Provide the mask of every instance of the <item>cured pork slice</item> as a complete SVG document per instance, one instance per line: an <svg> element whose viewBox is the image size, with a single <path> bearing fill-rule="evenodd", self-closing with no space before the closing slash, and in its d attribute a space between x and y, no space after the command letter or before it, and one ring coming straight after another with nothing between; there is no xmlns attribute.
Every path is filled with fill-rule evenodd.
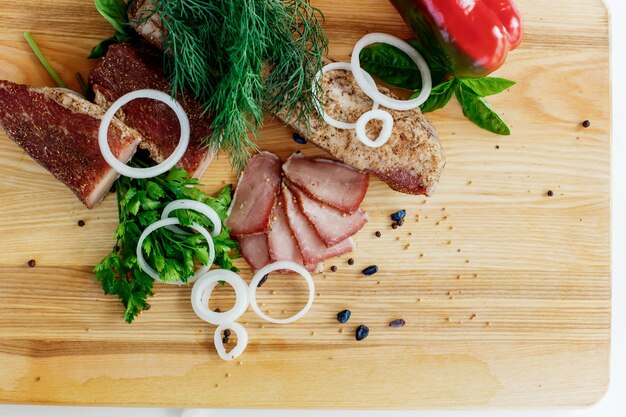
<svg viewBox="0 0 626 417"><path fill-rule="evenodd" d="M98 132L104 109L76 95L59 89L47 88L37 88L0 80L0 123L9 137L31 157L74 192L79 199L89 208L94 207L106 194L117 177L117 173L106 162L101 155L98 143ZM112 153L121 161L125 163L133 156L141 139L141 135L114 118L109 128L108 139Z"/></svg>
<svg viewBox="0 0 626 417"><path fill-rule="evenodd" d="M287 260L302 264L304 263L302 255L298 246L297 242L289 225L287 217L282 199L278 198L274 207L272 219L268 233L268 245L270 258L272 261Z"/></svg>
<svg viewBox="0 0 626 417"><path fill-rule="evenodd" d="M300 209L315 229L327 246L334 246L358 232L367 223L367 215L360 209L350 215L332 207L319 202L309 197L297 187L289 182L287 185L296 198Z"/></svg>
<svg viewBox="0 0 626 417"><path fill-rule="evenodd" d="M242 256L247 262L253 270L257 270L268 264L270 262L270 258L268 249L267 234L264 233L260 234L235 237L239 245L239 250Z"/></svg>
<svg viewBox="0 0 626 417"><path fill-rule="evenodd" d="M339 162L321 158L307 159L301 153L297 152L290 156L283 166L283 170L287 179L311 197L321 202L347 213L353 213L357 211L367 191L369 179L367 174L358 171L349 166Z"/></svg>
<svg viewBox="0 0 626 417"><path fill-rule="evenodd" d="M233 208L227 222L233 235L244 235L264 233L268 230L273 207L280 189L281 179L281 167L282 161L274 154L267 152L261 152L253 157L248 163L238 182L233 199Z"/></svg>
<svg viewBox="0 0 626 417"><path fill-rule="evenodd" d="M305 268L311 272L320 272L323 268L323 262L315 263L305 264L297 242L289 225L282 198L278 197L275 204L267 240L270 260L272 262L286 260L295 262L305 266ZM291 273L291 271L286 270L278 272Z"/></svg>
<svg viewBox="0 0 626 417"><path fill-rule="evenodd" d="M355 244L351 237L333 246L328 248L306 217L301 211L294 196L286 186L282 186L282 201L284 205L289 224L298 244L305 263L312 264L334 257L342 255L351 251L355 248Z"/></svg>
<svg viewBox="0 0 626 417"><path fill-rule="evenodd" d="M112 103L125 94L140 89L154 89L170 93L170 83L162 72L163 56L161 52L146 44L137 44L123 43L110 46L107 53L89 75L89 79L95 94L95 102L107 109ZM163 103L152 99L136 99L123 106L117 115L124 123L138 131L145 138L140 147L148 150L152 158L159 163L166 159L174 150L178 144L180 135L180 125L177 117L170 107ZM188 148L178 165L196 177L200 177L207 168L213 157L206 144L206 139L211 133L211 118L204 114L202 106L190 93L186 92L183 98L179 93L177 99L187 113L190 124L190 140Z"/></svg>

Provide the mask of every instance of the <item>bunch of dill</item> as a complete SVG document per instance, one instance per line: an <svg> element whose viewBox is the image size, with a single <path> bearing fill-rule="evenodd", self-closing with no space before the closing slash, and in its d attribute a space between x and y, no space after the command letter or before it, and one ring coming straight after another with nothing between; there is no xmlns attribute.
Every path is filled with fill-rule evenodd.
<svg viewBox="0 0 626 417"><path fill-rule="evenodd" d="M154 10L162 22L165 68L170 78L173 94L182 93L186 90L194 94L213 118L213 132L207 143L215 151L221 149L227 152L234 168L242 169L255 146L248 133L254 137L262 124L264 111L271 114L283 114L290 120L297 120L304 125L315 108L317 98L310 92L316 73L321 70L328 42L321 25L323 17L320 11L310 5L308 0L153 0Z"/></svg>

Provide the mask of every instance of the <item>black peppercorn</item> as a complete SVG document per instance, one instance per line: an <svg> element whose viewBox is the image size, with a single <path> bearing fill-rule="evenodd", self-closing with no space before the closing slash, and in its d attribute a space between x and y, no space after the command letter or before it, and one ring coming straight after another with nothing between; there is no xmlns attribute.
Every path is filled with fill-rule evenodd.
<svg viewBox="0 0 626 417"><path fill-rule="evenodd" d="M398 226L402 226L404 223L404 219L401 219L397 221Z"/></svg>
<svg viewBox="0 0 626 417"><path fill-rule="evenodd" d="M550 190L547 192L547 196L552 197L554 194L552 190Z"/></svg>
<svg viewBox="0 0 626 417"><path fill-rule="evenodd" d="M366 338L369 334L369 329L368 327L364 325L360 325L356 330L356 340L359 341L360 341Z"/></svg>
<svg viewBox="0 0 626 417"><path fill-rule="evenodd" d="M381 237L381 233L380 231L376 231L375 234L375 236L379 238Z"/></svg>
<svg viewBox="0 0 626 417"><path fill-rule="evenodd" d="M297 133L293 133L293 140L298 143L301 144L305 144L307 143L307 139L304 137Z"/></svg>
<svg viewBox="0 0 626 417"><path fill-rule="evenodd" d="M230 337L231 333L232 332L228 329L225 329L223 333L223 336L227 338Z"/></svg>
<svg viewBox="0 0 626 417"><path fill-rule="evenodd" d="M398 223L394 222L395 223L392 223L391 227L393 228L391 229L395 229L394 230L398 228Z"/></svg>
<svg viewBox="0 0 626 417"><path fill-rule="evenodd" d="M81 219L81 221L80 219L77 223L78 227L82 227L85 226L85 221Z"/></svg>
<svg viewBox="0 0 626 417"><path fill-rule="evenodd" d="M389 323L389 326L392 327L401 327L405 325L405 320L401 319L397 319Z"/></svg>
<svg viewBox="0 0 626 417"><path fill-rule="evenodd" d="M332 265L330 269L332 272L336 272L337 271L337 267L334 265L333 266Z"/></svg>
<svg viewBox="0 0 626 417"><path fill-rule="evenodd" d="M589 128L591 126L591 122L589 120L585 120L582 122L582 126L585 128Z"/></svg>
<svg viewBox="0 0 626 417"><path fill-rule="evenodd" d="M342 310L337 314L337 318L338 322L342 323L346 323L349 320L351 315L351 311L349 310Z"/></svg>
<svg viewBox="0 0 626 417"><path fill-rule="evenodd" d="M351 259L348 259L347 263L350 265L354 265L355 262L353 258L349 258Z"/></svg>
<svg viewBox="0 0 626 417"><path fill-rule="evenodd" d="M267 280L269 277L269 275L267 274L263 276L257 285L257 288L261 287Z"/></svg>
<svg viewBox="0 0 626 417"><path fill-rule="evenodd" d="M362 270L362 274L368 276L372 275L378 272L378 268L376 265L372 265Z"/></svg>
<svg viewBox="0 0 626 417"><path fill-rule="evenodd" d="M28 261L28 266L32 268L36 266L36 261L33 259L32 259Z"/></svg>

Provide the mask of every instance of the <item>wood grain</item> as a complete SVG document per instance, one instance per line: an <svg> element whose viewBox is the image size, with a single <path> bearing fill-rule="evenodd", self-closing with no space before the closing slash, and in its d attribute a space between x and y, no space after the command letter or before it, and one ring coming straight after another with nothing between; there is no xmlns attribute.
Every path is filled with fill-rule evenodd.
<svg viewBox="0 0 626 417"><path fill-rule="evenodd" d="M361 408L583 406L597 401L607 388L610 339L610 102L608 15L602 2L518 0L526 25L526 40L497 74L518 81L510 91L489 99L512 126L512 137L495 137L467 123L456 103L430 116L440 135L448 160L438 191L431 199L401 195L374 179L364 203L371 220L357 236L358 249L352 254L327 263L339 269L316 277L317 298L310 314L289 326L269 325L248 311L243 317L252 341L241 360L224 364L212 350L213 327L197 319L189 307L189 288L158 287L150 309L130 327L123 322L120 302L102 294L90 271L113 244L111 236L116 226L115 200L110 197L91 212L1 133L0 138L0 215L0 401L18 403L159 405L163 406ZM86 75L94 63L84 58L95 43L112 32L88 0L5 1L0 8L0 78L37 85L52 84L22 39L22 31L30 30L63 79L74 88L76 71ZM314 2L326 13L331 58L346 59L355 41L368 31L380 31L408 38L410 33L388 2L372 0L345 2L321 0ZM303 282L285 277L270 280L260 293L264 307L277 316L298 310L305 298ZM308 155L322 155L321 150L293 143L289 129L269 120L258 145L285 157L298 148ZM210 193L235 178L223 156L212 164L201 181ZM392 231L388 214L401 208L409 211L404 227ZM363 322L372 329L369 338L357 344L353 329ZM337 311L350 307L353 319L343 326L335 321ZM226 292L216 295L212 305L227 307L233 296ZM358 271L375 262L380 273L364 278ZM408 323L403 329L390 329L386 323L402 316ZM587 130L580 126L585 118L593 122ZM243 276L250 277L250 270L241 262ZM27 266L29 258L38 261L35 269ZM355 266L347 266L347 257L355 258Z"/></svg>

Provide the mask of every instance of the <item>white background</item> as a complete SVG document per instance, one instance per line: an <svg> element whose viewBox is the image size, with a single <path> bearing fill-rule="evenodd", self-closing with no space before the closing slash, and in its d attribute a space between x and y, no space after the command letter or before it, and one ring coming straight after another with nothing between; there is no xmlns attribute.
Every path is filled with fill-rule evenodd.
<svg viewBox="0 0 626 417"><path fill-rule="evenodd" d="M613 183L612 198L613 304L613 312L611 382L607 395L594 407L581 410L541 410L499 411L495 410L439 411L304 411L300 412L269 410L188 410L184 413L185 417L233 416L258 417L316 416L323 413L327 417L419 417L424 416L447 417L488 417L492 416L505 417L513 416L554 417L609 417L626 415L626 328L626 284L624 280L626 273L626 167L626 137L626 78L626 6L625 0L605 0L611 10L612 32L613 119L612 170ZM44 415L48 417L76 417L80 416L99 417L105 416L126 417L179 417L183 410L169 409L65 407L55 407L0 405L0 416L23 417L31 417Z"/></svg>

